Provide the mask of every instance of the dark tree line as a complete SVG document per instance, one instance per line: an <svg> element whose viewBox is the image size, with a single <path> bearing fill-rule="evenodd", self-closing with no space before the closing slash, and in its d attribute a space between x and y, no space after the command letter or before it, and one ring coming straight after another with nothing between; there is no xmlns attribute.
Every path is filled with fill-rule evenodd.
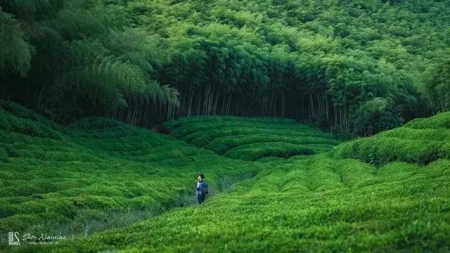
<svg viewBox="0 0 450 253"><path fill-rule="evenodd" d="M322 127L340 130L359 135L367 135L398 126L413 118L428 115L449 109L450 99L448 84L449 23L450 1L430 1L328 0L204 1L84 0L0 0L0 92L0 97L20 102L62 122L70 122L80 118L94 116L110 116L136 125L151 126L173 117L203 115L277 116L313 121Z"/></svg>

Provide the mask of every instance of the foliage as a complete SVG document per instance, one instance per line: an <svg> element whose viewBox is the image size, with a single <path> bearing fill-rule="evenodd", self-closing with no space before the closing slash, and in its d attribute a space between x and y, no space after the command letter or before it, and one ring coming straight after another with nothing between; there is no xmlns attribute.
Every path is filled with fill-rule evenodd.
<svg viewBox="0 0 450 253"><path fill-rule="evenodd" d="M13 16L7 13L0 12L0 41L2 42L2 46L0 49L0 70L9 72L11 71L16 72L24 77L31 67L30 63L32 56L35 52L33 47L29 43L26 38L24 31L21 29L20 24Z"/></svg>
<svg viewBox="0 0 450 253"><path fill-rule="evenodd" d="M331 134L327 134L317 129L296 123L292 120L276 118L246 118L214 116L197 117L183 118L166 122L164 125L172 135L200 147L209 149L219 154L232 158L247 160L260 160L269 157L276 157L287 158L297 155L310 155L328 151L335 145L340 143L333 138Z"/></svg>
<svg viewBox="0 0 450 253"><path fill-rule="evenodd" d="M391 130L382 132L369 138L363 138L348 142L341 145L332 150L333 157L338 158L351 158L360 160L371 164L380 165L395 161L401 161L425 165L440 159L450 159L450 149L448 144L450 140L449 122L449 113L442 113L432 117L423 119L416 119L406 124L405 126Z"/></svg>
<svg viewBox="0 0 450 253"><path fill-rule="evenodd" d="M137 124L142 113L140 107L157 105L164 108L176 108L178 104L178 93L170 87L161 85L152 77L154 71L151 62L162 57L155 53L148 52L154 47L154 40L139 29L133 29L129 26L130 22L124 14L123 8L93 0L83 1L66 1L62 0L46 1L14 1L3 1L0 13L2 46L0 51L1 86L5 98L9 98L42 112L50 113L57 121L70 122L81 117L113 114L117 118L124 119L119 110L129 109L126 121Z"/></svg>
<svg viewBox="0 0 450 253"><path fill-rule="evenodd" d="M354 160L334 160L322 154L305 160L287 161L278 164L277 168L264 169L254 178L241 183L231 191L199 207L190 207L173 210L162 215L125 228L98 233L87 238L73 239L61 245L37 248L41 251L68 252L93 251L116 251L123 252L146 251L150 252L169 251L191 251L208 252L227 251L252 252L256 251L273 252L314 251L423 251L444 252L449 250L448 233L450 217L447 211L450 206L448 193L450 185L445 178L449 175L449 160L438 161L421 168L416 165L396 162L388 164L378 169L370 165Z"/></svg>
<svg viewBox="0 0 450 253"><path fill-rule="evenodd" d="M151 126L179 116L207 115L278 116L313 121L322 127L334 129L356 135L365 136L396 127L412 119L448 109L446 83L449 43L449 0L418 1L414 0L396 1L369 0L365 1L292 1L254 0L232 1L153 1L141 0L119 1L77 0L73 1L59 0L43 1L11 0L2 2L0 13L0 36L2 43L0 51L0 88L2 97L24 104L52 116L62 122L72 122L77 119L90 116L110 116L134 125Z"/></svg>
<svg viewBox="0 0 450 253"><path fill-rule="evenodd" d="M450 60L446 58L446 60L438 65L428 73L427 79L425 84L425 88L429 97L429 100L436 111L449 111L450 109Z"/></svg>
<svg viewBox="0 0 450 253"><path fill-rule="evenodd" d="M449 149L447 132L450 113L443 113L430 118L413 120L403 127L338 145L331 152L310 156L293 156L287 159L265 158L263 163L255 161L248 162L222 157L206 150L202 150L177 139L134 127L108 118L86 119L65 127L53 124L20 106L2 101L0 112L0 137L3 141L0 145L0 230L68 235L68 239L51 245L23 244L12 249L16 252L135 252L188 251L211 252L223 251L256 252L329 251L383 251L444 252L449 251L450 208L449 157L433 156L436 146L446 155ZM331 141L330 135L285 119L221 117L192 117L168 122L165 126L181 139L200 132L217 134L224 133L233 128L257 132L251 151L242 152L240 156L259 156L260 152L272 152L272 148L284 148L306 137ZM205 173L214 196L201 206L192 206L192 181L200 170ZM272 133L275 137L292 134L293 143L284 142L281 146L259 143L260 138L271 138ZM312 150L323 143L303 143L304 147ZM237 142L235 149L245 148L249 144ZM364 162L367 157L376 158L374 164ZM1 244L0 250L9 250L8 246ZM244 140L252 135L241 134ZM264 132L264 124L271 130ZM358 160L349 158L353 153Z"/></svg>
<svg viewBox="0 0 450 253"><path fill-rule="evenodd" d="M195 198L195 182L198 173L204 173L211 188L212 196L231 187L238 181L251 177L265 165L257 163L249 163L220 157L211 152L203 151L173 138L134 127L112 119L104 118L86 119L64 127L53 123L29 110L16 104L0 101L0 182L0 231L26 231L37 234L44 232L49 233L84 235L97 231L126 225L141 219L155 216L168 209L192 204Z"/></svg>

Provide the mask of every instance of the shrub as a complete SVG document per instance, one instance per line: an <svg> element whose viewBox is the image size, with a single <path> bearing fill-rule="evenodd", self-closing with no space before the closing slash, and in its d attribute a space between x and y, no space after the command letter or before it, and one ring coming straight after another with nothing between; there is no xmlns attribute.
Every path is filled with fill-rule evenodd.
<svg viewBox="0 0 450 253"><path fill-rule="evenodd" d="M404 127L418 129L425 129L429 128L434 129L438 129L442 128L449 129L450 127L450 112L444 112L428 118L419 118L412 120L406 124L405 125Z"/></svg>
<svg viewBox="0 0 450 253"><path fill-rule="evenodd" d="M0 162L5 162L9 155L8 153L4 148L0 147Z"/></svg>

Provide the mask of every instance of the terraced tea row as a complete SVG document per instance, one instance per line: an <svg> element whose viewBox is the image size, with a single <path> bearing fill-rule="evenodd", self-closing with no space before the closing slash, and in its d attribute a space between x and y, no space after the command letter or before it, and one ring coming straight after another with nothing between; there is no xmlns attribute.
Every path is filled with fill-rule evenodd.
<svg viewBox="0 0 450 253"><path fill-rule="evenodd" d="M418 163L424 165L428 164L439 159L450 159L450 113L442 113L433 117L425 119L417 119L410 122L404 126L399 128L383 132L369 138L365 138L349 142L339 146L332 151L334 157L339 158L352 158L376 165L380 165L394 161L402 161L410 163Z"/></svg>
<svg viewBox="0 0 450 253"><path fill-rule="evenodd" d="M58 252L105 251L112 250L119 252L199 251L204 252L291 252L306 251L323 252L372 251L391 252L395 251L430 252L445 252L449 250L450 211L450 183L447 179L450 175L450 160L442 160L431 163L425 167L399 162L391 163L379 168L354 160L336 160L324 155L319 155L301 160L290 159L278 164L276 168L262 170L255 178L241 183L232 191L209 201L206 205L199 207L190 207L171 211L127 228L103 232L84 239L70 241L55 248L39 248L43 251L50 250Z"/></svg>
<svg viewBox="0 0 450 253"><path fill-rule="evenodd" d="M342 144L334 148L330 156L326 154L303 158L295 157L284 160L268 160L269 168L259 172L255 178L241 183L231 192L212 200L200 208L183 208L123 229L101 233L86 239L76 240L60 246L56 251L75 252L89 249L94 251L115 250L120 252L139 251L193 251L214 252L218 251L245 252L263 251L269 252L316 251L375 251L390 252L394 251L439 252L449 252L450 208L450 169L450 160L442 156L433 156L433 145L443 148L447 144L445 124L450 115L442 114L426 120L416 120L401 128L382 133L374 137L361 139ZM212 147L218 143L230 141L226 136L207 143ZM238 143L236 148L221 150L229 155L234 149L245 148L247 144ZM271 149L262 142L254 144L254 148ZM341 159L346 157L355 157L363 160ZM134 235L124 239L123 234ZM430 138L440 133L440 137ZM220 129L213 131L224 132Z"/></svg>
<svg viewBox="0 0 450 253"><path fill-rule="evenodd" d="M67 127L56 125L21 107L2 102L0 109L0 217L0 231L55 232L67 234L83 234L111 227L123 226L144 218L153 216L173 207L192 204L195 199L194 189L197 173L205 173L212 188L212 195L230 186L237 181L252 176L265 165L234 160L218 156L212 152L198 149L182 141L143 129L134 128L110 119L95 119L85 120ZM0 251L6 247L5 238L1 237Z"/></svg>
<svg viewBox="0 0 450 253"><path fill-rule="evenodd" d="M264 159L267 157L279 157L286 158L297 155L310 155L325 152L330 150L339 143L332 135L323 132L317 129L296 123L294 120L265 118L257 118L215 117L196 117L171 121L165 124L173 136L184 140L197 146L211 150L218 154L233 158L245 160L255 160Z"/></svg>
<svg viewBox="0 0 450 253"><path fill-rule="evenodd" d="M14 249L18 252L97 252L108 251L121 252L202 251L206 252L229 251L233 252L352 251L391 251L442 252L449 251L450 209L450 169L450 161L446 155L448 114L442 114L427 120L416 120L401 128L385 132L373 137L356 140L334 147L338 142L330 135L313 128L296 124L293 120L259 118L247 119L228 117L199 117L168 122L166 126L179 140L128 126L109 119L90 119L65 127L55 125L24 109L5 106L7 110L0 110L0 138L5 139L0 145L0 230L76 234L75 238L60 245L23 245ZM218 194L200 207L193 207L192 183L199 171L206 173L212 194L234 186L225 194ZM114 228L82 238L81 234ZM184 140L203 148L199 149L187 144ZM246 178L252 178L235 185L233 183ZM264 162L247 162L238 160L259 160ZM232 158L217 156L212 151ZM168 208L188 205L174 210ZM1 243L0 250L7 248Z"/></svg>

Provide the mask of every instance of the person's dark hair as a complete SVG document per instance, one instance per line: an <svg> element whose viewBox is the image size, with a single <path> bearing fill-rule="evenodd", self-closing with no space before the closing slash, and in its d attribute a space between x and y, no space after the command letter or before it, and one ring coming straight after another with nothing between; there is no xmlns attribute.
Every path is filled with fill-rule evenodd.
<svg viewBox="0 0 450 253"><path fill-rule="evenodd" d="M199 176L202 178L200 179L204 179L204 174L199 174Z"/></svg>

